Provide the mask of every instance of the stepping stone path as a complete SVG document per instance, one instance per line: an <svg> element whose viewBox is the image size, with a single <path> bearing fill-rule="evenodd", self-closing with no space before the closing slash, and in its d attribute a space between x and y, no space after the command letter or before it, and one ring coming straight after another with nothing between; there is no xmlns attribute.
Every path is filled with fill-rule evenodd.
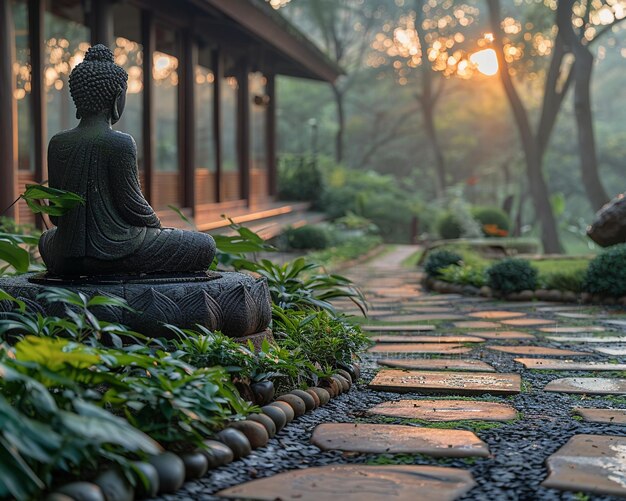
<svg viewBox="0 0 626 501"><path fill-rule="evenodd" d="M585 356L590 353L564 349L536 346L490 346L489 349L492 350L510 354L521 355L556 356Z"/></svg>
<svg viewBox="0 0 626 501"><path fill-rule="evenodd" d="M336 423L318 425L312 434L311 442L322 450L337 450L345 452L405 454L423 454L435 457L485 457L489 455L488 447L472 432L461 430L434 429L400 425L370 424Z"/></svg>
<svg viewBox="0 0 626 501"><path fill-rule="evenodd" d="M334 499L342 501L377 501L388 498L398 501L453 501L469 491L475 484L471 474L464 470L453 468L426 466L388 465L377 466L357 465L337 465L312 468L287 472L276 476L257 480L218 492L218 496L234 499L251 499L267 501L286 500L309 501L318 501Z"/></svg>
<svg viewBox="0 0 626 501"><path fill-rule="evenodd" d="M551 359L527 358L516 358L515 361L521 363L527 368L531 369L550 370L577 371L626 371L626 364L620 364L596 362L582 362L569 360Z"/></svg>
<svg viewBox="0 0 626 501"><path fill-rule="evenodd" d="M455 294L432 294L422 288L423 272L418 268L406 268L400 264L419 250L416 246L397 246L365 263L341 270L365 292L371 316L357 319L376 344L362 356L361 379L350 391L320 409L295 420L264 447L256 450L243 463L238 461L208 474L207 478L185 484L179 499L211 499L215 495L234 499L378 501L382 499L424 501L508 499L547 500L583 498L596 501L595 495L626 496L626 410L623 406L626 378L598 378L596 372L626 370L626 342L619 344L626 335L626 317L612 317L618 307L603 308L546 302L504 302ZM350 301L340 300L332 302L339 311L359 313ZM549 371L574 371L577 377L559 378ZM453 458L479 454L471 462ZM581 492L582 496L559 493L560 489ZM595 333L606 333L604 340Z"/></svg>
<svg viewBox="0 0 626 501"><path fill-rule="evenodd" d="M374 346L367 351L371 353L419 353L423 354L427 353L434 354L465 354L471 352L472 348L465 347L461 344L449 343L382 343Z"/></svg>
<svg viewBox="0 0 626 501"><path fill-rule="evenodd" d="M369 410L368 414L372 414L410 419L418 419L426 421L449 421L470 420L493 421L504 421L516 419L517 415L516 409L508 405L502 403L482 401L456 400L438 399L440 400L403 400L386 402L378 405Z"/></svg>
<svg viewBox="0 0 626 501"><path fill-rule="evenodd" d="M600 395L626 395L626 379L587 377L581 377L577 378L565 378L552 381L545 386L544 390L551 392Z"/></svg>
<svg viewBox="0 0 626 501"><path fill-rule="evenodd" d="M626 436L596 435L581 434L573 437L560 449L546 460L550 475L542 485L549 487L572 491L583 491L593 493L626 497Z"/></svg>
<svg viewBox="0 0 626 501"><path fill-rule="evenodd" d="M433 370L438 371L447 370L477 372L495 372L495 369L490 365L481 361L473 359L443 359L438 358L434 359L384 359L378 360L378 365L404 369L427 370Z"/></svg>
<svg viewBox="0 0 626 501"><path fill-rule="evenodd" d="M626 409L606 409L584 408L574 408L573 413L582 417L586 422L600 423L604 423L620 425L626 425Z"/></svg>
<svg viewBox="0 0 626 501"><path fill-rule="evenodd" d="M507 395L519 393L521 382L520 376L516 374L492 373L463 373L436 371L407 371L391 369L381 369L369 385L371 389L403 393L411 392L432 393L441 393L463 395L478 395L488 393L496 395Z"/></svg>

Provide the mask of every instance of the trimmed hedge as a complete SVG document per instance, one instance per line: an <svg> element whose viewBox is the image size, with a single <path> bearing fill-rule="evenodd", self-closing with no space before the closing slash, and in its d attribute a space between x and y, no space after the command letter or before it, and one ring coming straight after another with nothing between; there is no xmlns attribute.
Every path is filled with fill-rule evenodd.
<svg viewBox="0 0 626 501"><path fill-rule="evenodd" d="M479 207L472 210L472 215L480 224L483 234L487 237L506 237L509 233L511 225L508 215L502 210L496 207Z"/></svg>
<svg viewBox="0 0 626 501"><path fill-rule="evenodd" d="M461 265L462 261L462 256L454 252L446 250L436 250L434 251L430 252L424 264L424 269L428 277L435 278L441 276L441 270L450 266L456 265L457 266Z"/></svg>
<svg viewBox="0 0 626 501"><path fill-rule="evenodd" d="M438 219L437 224L437 231L441 238L446 239L457 239L461 237L462 232L462 228L461 224L455 214L451 212L446 212Z"/></svg>
<svg viewBox="0 0 626 501"><path fill-rule="evenodd" d="M626 296L626 244L620 244L611 247L605 252L594 258L590 263L584 278L583 289L592 294L617 298Z"/></svg>
<svg viewBox="0 0 626 501"><path fill-rule="evenodd" d="M307 225L297 228L288 228L285 233L289 248L302 250L313 249L319 250L328 248L332 240L331 239L329 232L326 228L314 225Z"/></svg>
<svg viewBox="0 0 626 501"><path fill-rule="evenodd" d="M514 259L504 259L490 267L487 271L488 283L493 290L504 295L525 290L535 290L537 286L538 271L526 260L512 258Z"/></svg>

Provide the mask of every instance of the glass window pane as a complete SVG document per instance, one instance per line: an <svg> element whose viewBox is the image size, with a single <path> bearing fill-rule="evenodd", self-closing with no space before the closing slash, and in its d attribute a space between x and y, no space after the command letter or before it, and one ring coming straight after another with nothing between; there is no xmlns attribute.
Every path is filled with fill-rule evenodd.
<svg viewBox="0 0 626 501"><path fill-rule="evenodd" d="M216 168L215 157L213 116L214 110L214 74L212 70L211 53L210 49L204 48L199 51L198 63L195 68L195 155L196 167L195 184L196 204L215 202L215 174Z"/></svg>
<svg viewBox="0 0 626 501"><path fill-rule="evenodd" d="M157 24L155 31L156 37L156 50L153 55L154 103L155 144L154 173L156 182L155 204L159 209L171 204L181 207L181 198L182 184L179 169L178 130L178 85L179 49L176 33Z"/></svg>
<svg viewBox="0 0 626 501"><path fill-rule="evenodd" d="M31 72L30 53L28 37L28 10L26 0L14 0L12 9L15 37L16 59L14 66L14 72L16 80L15 96L17 104L18 140L18 168L22 171L34 172L34 157L32 153L34 148L34 129L31 117Z"/></svg>
<svg viewBox="0 0 626 501"><path fill-rule="evenodd" d="M225 77L223 81L221 97L222 109L221 137L222 153L222 159L221 192L223 201L237 200L241 198L241 194L239 168L239 158L237 152L237 132L238 110L238 83L237 79L234 75L234 65L232 60L226 57L225 66Z"/></svg>
<svg viewBox="0 0 626 501"><path fill-rule="evenodd" d="M115 45L113 49L116 63L124 68L128 74L128 85L125 109L120 120L114 125L115 129L132 135L137 145L137 157L140 176L143 180L144 161L143 154L143 130L142 126L143 108L143 46L138 42L141 38L141 17L139 8L125 3L116 3L113 7Z"/></svg>
<svg viewBox="0 0 626 501"><path fill-rule="evenodd" d="M45 49L44 54L44 84L46 91L47 136L49 140L52 136L60 131L72 128L78 124L75 108L70 95L68 81L70 72L78 63L82 62L84 55L90 46L90 30L85 26L83 6L81 0L67 0L63 2L56 2L47 0L44 24Z"/></svg>
<svg viewBox="0 0 626 501"><path fill-rule="evenodd" d="M266 78L259 72L250 74L249 81L251 102L251 169L266 169L267 165L266 154L266 118L267 106L269 102L266 93Z"/></svg>

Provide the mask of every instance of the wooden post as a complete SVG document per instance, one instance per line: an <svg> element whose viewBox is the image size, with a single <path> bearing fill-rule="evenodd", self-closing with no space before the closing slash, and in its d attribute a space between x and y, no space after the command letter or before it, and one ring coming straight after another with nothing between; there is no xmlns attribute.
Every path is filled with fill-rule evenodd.
<svg viewBox="0 0 626 501"><path fill-rule="evenodd" d="M266 109L266 153L268 184L268 194L271 196L277 196L277 169L276 146L276 100L275 75L271 73L266 76L267 80L266 92L269 98L269 103Z"/></svg>
<svg viewBox="0 0 626 501"><path fill-rule="evenodd" d="M40 183L46 181L48 176L47 165L47 143L46 91L43 77L44 67L44 32L45 0L29 0L28 8L29 41L31 69L31 117L34 134L33 150L35 173L35 180ZM37 223L41 224L41 219L37 217Z"/></svg>
<svg viewBox="0 0 626 501"><path fill-rule="evenodd" d="M240 177L240 198L245 200L247 206L250 206L250 103L249 80L249 64L248 57L244 56L241 61L238 74L239 87L238 90L238 122L237 127L238 133L237 142L238 146Z"/></svg>
<svg viewBox="0 0 626 501"><path fill-rule="evenodd" d="M16 204L4 212L14 201L16 197L17 171L17 122L16 103L14 98L15 84L13 69L13 63L15 59L15 42L11 0L0 0L0 182L0 214L14 218L17 214Z"/></svg>
<svg viewBox="0 0 626 501"><path fill-rule="evenodd" d="M213 51L212 57L214 77L214 94L213 98L214 102L213 125L213 134L215 157L215 201L219 203L222 199L221 181L222 177L222 144L221 140L222 108L222 104L221 100L224 75L224 69L223 50L217 49Z"/></svg>
<svg viewBox="0 0 626 501"><path fill-rule="evenodd" d="M179 136L182 152L183 178L184 182L183 199L184 206L192 209L192 214L195 214L195 129L195 70L198 55L197 46L189 31L185 31L183 37L182 66L182 83L179 87L179 107L181 115L179 122Z"/></svg>
<svg viewBox="0 0 626 501"><path fill-rule="evenodd" d="M111 0L98 0L91 2L90 22L91 28L91 41L92 45L99 44L103 44L112 49L114 42L113 19L113 8Z"/></svg>
<svg viewBox="0 0 626 501"><path fill-rule="evenodd" d="M142 33L141 37L143 46L143 108L142 125L144 169L144 194L149 203L153 200L153 163L155 142L154 133L154 119L153 104L154 84L152 76L152 68L153 56L155 49L155 33L153 16L150 11L142 10L141 29Z"/></svg>

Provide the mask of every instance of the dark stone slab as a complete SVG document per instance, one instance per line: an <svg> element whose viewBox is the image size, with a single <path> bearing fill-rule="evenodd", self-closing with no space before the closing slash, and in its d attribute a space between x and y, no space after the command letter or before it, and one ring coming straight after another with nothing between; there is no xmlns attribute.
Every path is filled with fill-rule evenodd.
<svg viewBox="0 0 626 501"><path fill-rule="evenodd" d="M89 298L98 295L120 298L126 301L133 310L111 307L94 307L93 311L101 320L125 324L137 331L151 337L170 337L174 334L162 326L166 323L173 324L181 328L192 329L199 324L211 330L219 330L230 337L243 337L264 331L271 321L271 304L266 279L257 279L243 273L225 272L175 276L169 275L161 276L155 275L116 277L53 282L54 286L83 294ZM46 303L36 299L51 284L47 281L41 282L41 277L35 273L12 277L0 277L0 289L18 298L26 301L31 311L53 316L65 316L65 306L60 303ZM8 301L0 302L0 314L13 306Z"/></svg>
<svg viewBox="0 0 626 501"><path fill-rule="evenodd" d="M444 467L405 465L335 465L294 470L270 477L252 481L217 492L217 496L234 499L253 499L263 501L293 500L304 501L321 501L326 500L349 501L378 501L385 499L396 501L453 501L471 490L475 483L470 473L464 470Z"/></svg>
<svg viewBox="0 0 626 501"><path fill-rule="evenodd" d="M311 442L322 450L338 450L343 452L405 454L423 454L435 457L485 457L489 455L489 448L474 433L463 430L454 430L397 425L354 423L326 423L317 426L312 434Z"/></svg>
<svg viewBox="0 0 626 501"><path fill-rule="evenodd" d="M461 395L479 395L487 393L502 395L518 394L521 390L521 377L517 374L489 373L461 373L437 371L407 371L391 369L382 369L375 377L369 385L370 389L403 393L413 392L426 393L443 393Z"/></svg>
<svg viewBox="0 0 626 501"><path fill-rule="evenodd" d="M573 436L565 445L547 459L549 475L542 485L549 488L571 491L580 491L593 494L626 497L626 436L594 435L581 434Z"/></svg>

